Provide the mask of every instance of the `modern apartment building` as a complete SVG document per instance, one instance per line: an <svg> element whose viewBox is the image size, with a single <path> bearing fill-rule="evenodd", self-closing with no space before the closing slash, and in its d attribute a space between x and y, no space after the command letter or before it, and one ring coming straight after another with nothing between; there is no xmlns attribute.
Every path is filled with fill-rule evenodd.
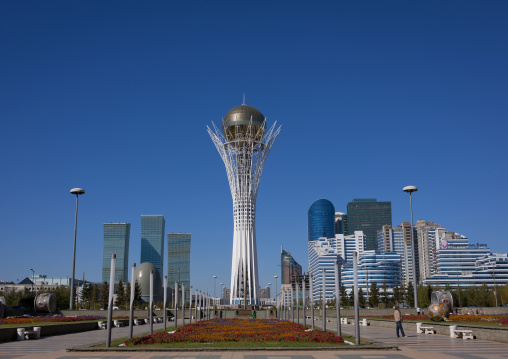
<svg viewBox="0 0 508 359"><path fill-rule="evenodd" d="M358 285L367 297L372 283L375 282L378 288L382 288L384 283L386 283L387 295L392 296L394 286L401 286L402 282L401 270L402 264L401 258L399 254L395 252L386 252L382 254L378 254L374 251L366 251L358 258ZM342 283L349 294L352 290L354 285L354 278L353 263L348 263L342 267Z"/></svg>
<svg viewBox="0 0 508 359"><path fill-rule="evenodd" d="M340 264L347 263L352 263L353 253L355 250L362 256L364 249L364 235L362 231L358 231L352 236L337 235L333 238L328 238L322 237L315 241L308 242L309 272L312 276L313 280L313 300L318 300L324 296L328 299L334 298L335 294L335 261L338 260ZM323 279L325 279L325 285L323 285Z"/></svg>
<svg viewBox="0 0 508 359"><path fill-rule="evenodd" d="M442 248L437 251L437 273L423 280L424 285L438 286L442 288L448 285L454 288L458 287L466 289L472 286L480 286L484 284L490 287L507 285L508 281L508 254L503 254L491 253L488 247L484 244L469 244L468 238L461 238L457 239L452 239L448 241L446 248Z"/></svg>
<svg viewBox="0 0 508 359"><path fill-rule="evenodd" d="M389 252L395 252L400 256L402 264L402 275L403 283L407 286L409 282L415 283L415 277L413 273L413 247L411 243L411 227L409 222L403 222L399 226L392 228L388 225L382 226L381 230L377 232L378 240L378 248L377 253L381 254ZM416 242L417 237L415 227L413 227L413 240ZM419 278L418 274L419 270L419 264L416 260L416 278ZM416 247L415 258L418 258L418 248Z"/></svg>

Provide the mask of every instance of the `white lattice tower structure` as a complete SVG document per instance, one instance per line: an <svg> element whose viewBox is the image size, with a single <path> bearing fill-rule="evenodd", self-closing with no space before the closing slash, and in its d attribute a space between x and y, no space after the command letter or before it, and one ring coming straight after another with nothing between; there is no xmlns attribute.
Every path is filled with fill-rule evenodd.
<svg viewBox="0 0 508 359"><path fill-rule="evenodd" d="M256 199L264 163L280 131L280 127L276 128L276 122L265 134L266 120L259 111L246 104L232 108L224 118L221 132L212 121L212 129L207 127L208 132L216 147L225 165L233 202L234 226L230 300L230 304L247 304L254 305L259 303L259 286L255 227Z"/></svg>

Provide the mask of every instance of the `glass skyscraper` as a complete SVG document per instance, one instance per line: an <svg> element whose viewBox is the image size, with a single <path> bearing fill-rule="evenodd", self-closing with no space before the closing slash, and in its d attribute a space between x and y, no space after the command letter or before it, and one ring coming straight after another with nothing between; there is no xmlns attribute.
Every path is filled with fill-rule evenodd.
<svg viewBox="0 0 508 359"><path fill-rule="evenodd" d="M129 247L130 229L131 223L104 223L104 243L103 258L102 281L109 283L110 278L111 262L112 254L116 254L115 271L114 281L118 284L121 279L124 283L128 281L128 259Z"/></svg>
<svg viewBox="0 0 508 359"><path fill-rule="evenodd" d="M347 234L355 233L353 231L363 231L366 236L366 250L377 250L377 231L382 229L383 225L392 225L392 219L391 202L379 202L375 199L353 199L353 201L347 204Z"/></svg>
<svg viewBox="0 0 508 359"><path fill-rule="evenodd" d="M190 293L190 260L191 238L191 234L183 233L167 233L168 245L168 281L169 295L174 294L175 286L175 281L179 281L180 285L184 283L185 289L185 300L189 299ZM178 299L182 301L181 294Z"/></svg>
<svg viewBox="0 0 508 359"><path fill-rule="evenodd" d="M293 258L290 252L288 252L281 248L281 284L291 284L293 276L302 276L302 268L300 264Z"/></svg>
<svg viewBox="0 0 508 359"><path fill-rule="evenodd" d="M163 276L164 241L165 221L163 215L141 215L141 253L140 264L146 262L152 263L157 269L162 280Z"/></svg>
<svg viewBox="0 0 508 359"><path fill-rule="evenodd" d="M335 209L332 203L326 199L317 199L310 207L308 211L308 241L315 241L322 237L329 238L334 238L335 234Z"/></svg>

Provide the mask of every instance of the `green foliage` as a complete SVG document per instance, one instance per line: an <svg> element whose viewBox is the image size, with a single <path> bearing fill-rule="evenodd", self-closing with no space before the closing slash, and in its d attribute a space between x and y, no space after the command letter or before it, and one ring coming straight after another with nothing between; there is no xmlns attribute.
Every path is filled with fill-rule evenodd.
<svg viewBox="0 0 508 359"><path fill-rule="evenodd" d="M135 307L139 307L141 302L141 296L142 294L141 287L137 280L135 282L134 305Z"/></svg>
<svg viewBox="0 0 508 359"><path fill-rule="evenodd" d="M114 305L122 309L124 308L125 300L125 289L123 283L124 282L120 279L117 289L116 298Z"/></svg>
<svg viewBox="0 0 508 359"><path fill-rule="evenodd" d="M402 298L402 296L401 289L396 285L393 289L393 298L396 303L400 303Z"/></svg>
<svg viewBox="0 0 508 359"><path fill-rule="evenodd" d="M406 300L407 304L411 307L414 307L415 302L414 299L414 288L412 283L411 280L408 284L406 292Z"/></svg>
<svg viewBox="0 0 508 359"><path fill-rule="evenodd" d="M346 307L349 304L347 292L345 287L344 284L342 284L339 290L340 296L340 304L342 307Z"/></svg>
<svg viewBox="0 0 508 359"><path fill-rule="evenodd" d="M476 304L483 307L484 306L489 306L489 289L486 283L479 287L475 287L476 290L473 296L474 300L474 304Z"/></svg>
<svg viewBox="0 0 508 359"><path fill-rule="evenodd" d="M358 293L358 298L359 306L361 307L365 307L366 305L366 300L364 296L364 294L362 288L359 288Z"/></svg>
<svg viewBox="0 0 508 359"><path fill-rule="evenodd" d="M101 304L102 308L106 309L108 307L109 293L109 287L107 283L108 282L103 282L101 289Z"/></svg>
<svg viewBox="0 0 508 359"><path fill-rule="evenodd" d="M374 308L378 307L379 301L379 287L378 287L376 282L372 282L370 287L369 298L369 306L373 308Z"/></svg>
<svg viewBox="0 0 508 359"><path fill-rule="evenodd" d="M91 298L92 294L92 288L91 284L90 284L85 281L84 280L82 289L80 294L80 298L82 305L83 308L87 308L90 309Z"/></svg>
<svg viewBox="0 0 508 359"><path fill-rule="evenodd" d="M421 286L417 286L418 304L419 303L420 308L425 308L429 306L430 304L430 296L428 295L428 291L427 287L420 285Z"/></svg>
<svg viewBox="0 0 508 359"><path fill-rule="evenodd" d="M59 286L53 290L50 291L55 294L56 298L56 304L57 310L60 309L64 309L69 308L70 298L70 288L62 286Z"/></svg>
<svg viewBox="0 0 508 359"><path fill-rule="evenodd" d="M386 308L391 305L391 301L387 286L386 281L383 281L381 297L381 303L383 303L384 307Z"/></svg>
<svg viewBox="0 0 508 359"><path fill-rule="evenodd" d="M124 299L125 307L126 309L130 309L130 300L131 290L131 286L130 282L127 282L125 288L124 295Z"/></svg>
<svg viewBox="0 0 508 359"><path fill-rule="evenodd" d="M97 309L97 304L99 303L100 299L100 292L99 288L97 284L94 284L92 288L91 301L91 305L92 309Z"/></svg>

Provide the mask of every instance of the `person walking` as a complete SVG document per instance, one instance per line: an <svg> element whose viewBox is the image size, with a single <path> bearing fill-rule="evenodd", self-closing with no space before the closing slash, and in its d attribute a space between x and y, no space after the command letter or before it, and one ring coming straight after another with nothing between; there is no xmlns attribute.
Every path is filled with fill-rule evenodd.
<svg viewBox="0 0 508 359"><path fill-rule="evenodd" d="M402 316L398 306L395 306L394 318L396 325L396 333L398 338L399 336L399 330L402 337L405 337L405 334L402 325Z"/></svg>

